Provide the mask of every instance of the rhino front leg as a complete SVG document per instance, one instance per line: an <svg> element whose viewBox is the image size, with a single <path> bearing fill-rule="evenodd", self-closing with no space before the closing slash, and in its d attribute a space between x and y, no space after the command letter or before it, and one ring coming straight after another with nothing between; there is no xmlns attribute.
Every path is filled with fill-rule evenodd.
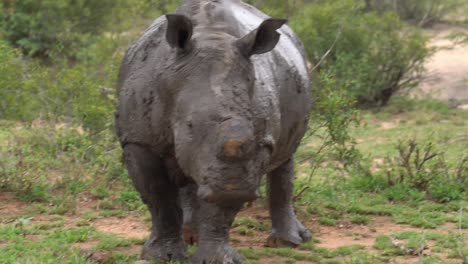
<svg viewBox="0 0 468 264"><path fill-rule="evenodd" d="M198 248L191 260L191 263L196 264L239 264L243 262L243 258L229 245L229 231L235 217L242 205L222 206L215 204L211 204L200 200L200 208L198 216L199 230L199 235Z"/></svg>
<svg viewBox="0 0 468 264"><path fill-rule="evenodd" d="M199 209L197 194L197 188L196 184L190 184L180 189L180 197L181 205L183 212L183 236L185 243L189 245L193 245L198 242L198 223L196 215Z"/></svg>
<svg viewBox="0 0 468 264"><path fill-rule="evenodd" d="M168 174L162 161L158 158L150 151L143 147L135 145L128 145L124 147L125 162L129 173L135 187L139 192L142 199L147 206L151 214L152 220L152 231L150 237L145 243L141 258L145 260L170 261L187 261L187 254L186 247L182 239L181 231L182 221L182 211L180 208L178 200L178 189L176 185L169 180Z"/></svg>
<svg viewBox="0 0 468 264"><path fill-rule="evenodd" d="M293 195L294 165L293 160L290 159L268 175L267 184L269 199L269 207L272 224L272 231L267 241L267 245L270 247L294 247L311 239L311 234L296 217L293 206Z"/></svg>

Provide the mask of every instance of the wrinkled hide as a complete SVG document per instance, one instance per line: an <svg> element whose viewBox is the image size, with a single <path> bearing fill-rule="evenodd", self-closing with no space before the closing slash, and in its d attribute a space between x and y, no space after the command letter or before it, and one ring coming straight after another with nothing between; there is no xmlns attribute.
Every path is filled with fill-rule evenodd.
<svg viewBox="0 0 468 264"><path fill-rule="evenodd" d="M143 258L165 260L172 259L186 260L185 245L179 240L182 215L184 224L192 218L203 219L204 224L197 225L200 229L200 249L191 262L203 263L205 257L222 255L208 250L215 236L227 242L218 250L231 258L231 263L237 263L240 259L227 243L228 229L242 203L256 198L261 176L266 174L282 180L270 180L270 191L278 193L271 207L278 207L278 214L272 213L274 241L287 241L296 244L311 237L296 219L292 209L292 189L293 169L291 160L307 128L310 109L310 87L302 44L282 19L272 19L251 6L237 0L186 0L174 13L158 18L127 51L120 71L118 85L119 101L116 117L117 134L124 150L126 164L135 186L152 213L154 231L145 246ZM193 186L191 191L183 191L179 198L179 187ZM212 226L219 226L211 231Z"/></svg>

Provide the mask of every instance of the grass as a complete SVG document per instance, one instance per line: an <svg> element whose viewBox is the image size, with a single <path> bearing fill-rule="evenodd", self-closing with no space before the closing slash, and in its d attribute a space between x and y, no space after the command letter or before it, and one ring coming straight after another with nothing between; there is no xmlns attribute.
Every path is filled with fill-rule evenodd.
<svg viewBox="0 0 468 264"><path fill-rule="evenodd" d="M443 103L438 103L432 107L427 107L425 101L420 102L416 101L406 101L406 104L416 106L408 107L411 109L402 109L398 112L393 110L381 112L376 115L368 113L364 116L367 125L356 129L353 133L359 143L356 147L364 153L368 153L374 158L384 158L395 153L395 145L401 140L414 138L421 141L432 141L438 146L438 150L445 153L445 158L449 164L453 166L458 165L461 157L465 152L468 147L468 142L466 133L468 126L468 113L465 111L459 111L450 109ZM387 129L382 126L384 122L393 122L395 126Z"/></svg>
<svg viewBox="0 0 468 264"><path fill-rule="evenodd" d="M134 245L141 245L141 241L123 239L112 235L102 233L91 227L77 227L66 229L60 226L49 226L45 229L40 225L25 225L27 226L11 228L11 226L4 226L0 228L1 241L7 240L8 244L2 246L2 256L0 263L88 263L76 245L93 241L98 243L91 249L95 250L111 250L117 248L128 247ZM126 263L130 259L136 260L135 256L122 256L117 258L115 263ZM122 261L117 260L121 258Z"/></svg>
<svg viewBox="0 0 468 264"><path fill-rule="evenodd" d="M466 193L461 197L441 202L431 198L426 191L403 184L389 185L379 173L384 168L374 160L397 155L396 145L400 139L415 138L421 141L430 139L444 155L448 168L454 168L468 146L468 112L446 108L438 103L411 101L411 108L398 101L377 113L363 112L364 127L353 128L352 133L357 140L356 148L364 154L364 160L372 169L372 175L362 175L354 171L344 171L339 163L331 162L320 165L309 179L310 163L302 159L319 145L318 138L308 138L300 148L297 161L298 178L295 182L297 193L306 188L297 198L297 213L316 234L314 240L296 249L274 249L262 247L259 239L268 235L270 228L269 221L259 220L255 214L244 214L233 222L233 243L239 247L247 263L294 263L299 261L314 263L390 263L409 256L424 246L430 246L430 255L420 256L425 263L457 263L468 255L463 234L468 226L468 218L461 208L466 212ZM126 220L130 215L137 216L148 227L150 216L132 186L120 161L120 149L111 133L106 131L94 135L75 124L61 124L59 129L54 123L43 123L39 126L0 120L0 175L1 195L8 193L8 203L0 204L0 213L13 202L18 208L0 215L0 263L91 263L79 248L109 252L114 263L128 263L137 260L144 238L130 239L97 229L96 224L99 220L108 218ZM344 237L356 237L355 243L339 247L327 247L328 236L317 231L325 228L334 230ZM358 226L369 228L374 243L371 247L360 244L362 237L346 230ZM380 230L376 219L382 219L412 231L384 232ZM383 128L382 123L392 123L391 128ZM394 244L399 240L401 247ZM190 247L192 253L196 248Z"/></svg>

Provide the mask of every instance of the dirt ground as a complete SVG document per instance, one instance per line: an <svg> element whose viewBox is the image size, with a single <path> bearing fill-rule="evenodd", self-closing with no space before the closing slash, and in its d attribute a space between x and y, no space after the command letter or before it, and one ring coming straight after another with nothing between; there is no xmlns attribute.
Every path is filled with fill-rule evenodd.
<svg viewBox="0 0 468 264"><path fill-rule="evenodd" d="M372 216L373 220L365 225L346 223L333 226L320 225L315 218L301 219L305 226L312 231L316 247L333 250L343 246L358 245L364 246L367 252L379 253L373 247L376 237L380 235L390 235L396 233L408 231L422 232L422 229L394 223L389 216ZM122 216L106 217L99 217L89 222L92 226L102 232L129 239L144 239L150 234L150 227L141 216L126 214ZM236 249L250 249L261 250L265 248L265 243L270 230L257 231L254 236L242 235L238 228L232 228L231 233L231 242ZM0 207L0 215L16 215L27 208L26 204L15 199L13 193L0 193L0 198L5 206ZM268 225L269 221L268 211L262 206L255 203L252 207L246 208L239 213L238 217L247 218L253 221ZM99 259L107 259L113 255L106 251L95 251L91 249L98 244L95 240L74 244L85 254L89 254L94 263L101 263ZM65 228L72 228L77 226L78 215L64 215ZM437 233L458 233L455 223L448 223L437 229ZM134 245L134 246L118 248L119 253L130 254L139 254L142 246ZM401 264L417 262L418 256L409 255L392 262ZM45 223L51 220L49 216L41 215L30 219L31 224ZM83 204L79 211L94 208L93 202ZM425 252L432 255L436 254L444 260L444 256L436 252L432 252L430 243ZM260 258L260 263L271 263L272 257ZM315 263L310 261L299 261L295 263Z"/></svg>
<svg viewBox="0 0 468 264"><path fill-rule="evenodd" d="M315 240L320 241L314 245L318 247L333 250L344 246L357 245L365 246L365 252L379 253L373 247L376 237L380 235L389 235L407 231L422 232L423 229L413 227L394 223L390 217L386 216L373 216L371 223L364 225L348 223L340 224L336 226L327 226L318 224L317 219L302 219L305 226L312 231ZM123 217L99 218L93 221L91 224L101 231L117 235L126 238L135 238L139 239L146 238L150 231L149 226L140 218L133 216L127 216ZM257 231L254 236L241 235L236 227L231 230L231 241L234 247L238 249L252 249L261 250L265 248L265 243L269 234L269 230L263 231ZM239 213L238 217L248 218L254 221L265 224L269 222L268 211L259 205L254 205L253 207L244 209ZM438 233L447 234L459 232L455 223L448 223L436 229ZM404 264L417 262L420 257L409 254L402 259L394 260L392 263ZM424 254L437 255L442 259L447 258L442 254L431 251L431 246L429 243ZM137 253L141 249L138 245L125 249L132 253ZM91 248L94 244L88 243L81 245L77 245L81 248ZM271 259L267 258L261 258L260 263L270 263ZM295 263L315 263L310 261L301 261ZM395 239L394 243L398 244L400 242Z"/></svg>
<svg viewBox="0 0 468 264"><path fill-rule="evenodd" d="M427 71L423 81L416 93L418 95L428 96L446 101L458 102L468 100L468 44L463 45L461 44L456 45L454 40L449 39L449 36L454 33L461 32L468 33L467 29L456 27L449 25L440 24L435 26L431 29L426 31L432 38L430 42L430 46L436 49L431 58L427 61L426 66Z"/></svg>

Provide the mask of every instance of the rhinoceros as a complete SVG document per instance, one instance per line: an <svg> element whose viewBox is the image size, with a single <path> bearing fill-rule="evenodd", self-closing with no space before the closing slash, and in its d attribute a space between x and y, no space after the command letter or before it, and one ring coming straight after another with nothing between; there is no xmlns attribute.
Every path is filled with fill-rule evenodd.
<svg viewBox="0 0 468 264"><path fill-rule="evenodd" d="M283 19L270 18L254 7L239 0L186 0L173 13L157 18L151 25L127 51L120 69L118 83L119 101L116 114L116 131L123 150L125 164L135 187L151 213L153 229L143 248L141 259L164 261L189 261L184 237L198 240L198 248L190 259L191 263L242 263L242 257L229 245L229 231L235 217L244 204L257 198L262 175L267 175L267 189L272 228L266 244L271 247L296 246L310 239L311 234L295 216L292 199L294 172L293 156L307 128L311 105L310 84L303 45Z"/></svg>

